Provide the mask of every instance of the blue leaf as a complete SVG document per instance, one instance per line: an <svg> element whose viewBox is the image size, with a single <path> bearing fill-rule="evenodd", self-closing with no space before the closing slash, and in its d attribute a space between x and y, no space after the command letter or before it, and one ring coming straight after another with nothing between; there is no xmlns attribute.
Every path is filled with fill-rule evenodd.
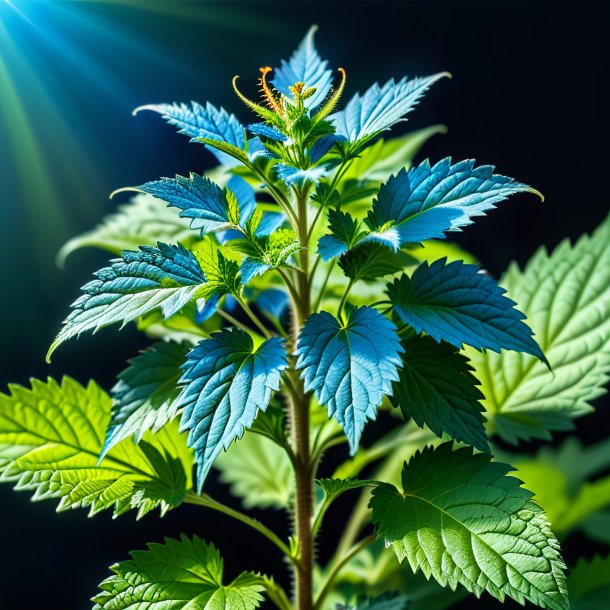
<svg viewBox="0 0 610 610"><path fill-rule="evenodd" d="M283 290L275 288L270 288L260 292L254 300L254 303L263 314L279 320L286 314L289 306L289 298L287 293Z"/></svg>
<svg viewBox="0 0 610 610"><path fill-rule="evenodd" d="M446 259L440 259L429 265L425 262L417 268L410 279L406 274L388 285L388 295L394 311L402 321L412 326L417 333L425 332L438 342L444 340L461 349L465 343L479 350L488 349L499 352L502 348L532 354L546 363L546 359L537 343L532 337L532 331L523 321L526 317L514 307L515 303L504 295L505 290L497 285L495 281L479 272L478 267L458 261L446 265Z"/></svg>
<svg viewBox="0 0 610 610"><path fill-rule="evenodd" d="M275 212L263 212L261 220L256 230L255 235L258 237L268 236L281 227L284 223L286 219L285 215L283 213Z"/></svg>
<svg viewBox="0 0 610 610"><path fill-rule="evenodd" d="M357 94L348 102L344 110L333 114L329 118L335 128L337 136L341 136L352 142L371 137L384 130L389 128L399 121L416 106L420 99L433 83L449 74L445 72L426 77L417 77L409 80L405 77L396 83L392 78L381 87L376 83L369 88L363 95Z"/></svg>
<svg viewBox="0 0 610 610"><path fill-rule="evenodd" d="M282 339L275 337L267 340L255 349L251 336L239 329L229 330L225 329L202 341L188 354L181 380L184 387L178 399L178 407L184 409L181 422L181 431L189 430L188 445L194 448L198 467L198 488L200 492L204 481L216 457L236 439L241 437L245 429L251 426L259 410L266 411L273 391L279 389L281 371L288 367Z"/></svg>
<svg viewBox="0 0 610 610"><path fill-rule="evenodd" d="M289 138L274 126L270 126L263 123L256 123L248 126L248 130L253 134L271 139L277 141L282 142L286 142Z"/></svg>
<svg viewBox="0 0 610 610"><path fill-rule="evenodd" d="M164 178L136 187L140 190L165 201L171 206L179 208L181 217L191 219L190 228L201 230L202 235L208 232L213 232L229 228L234 225L229 218L229 203L225 192L217 185L207 178L192 173L189 178L178 176L174 179ZM253 208L252 202L247 197L244 202L246 208L244 212L251 212ZM239 185L244 184L251 189L244 180L240 178Z"/></svg>
<svg viewBox="0 0 610 610"><path fill-rule="evenodd" d="M345 137L340 137L336 135L325 135L319 138L318 138L311 148L310 154L311 162L316 163L328 153L335 144L345 141Z"/></svg>
<svg viewBox="0 0 610 610"><path fill-rule="evenodd" d="M235 175L231 177L227 183L227 187L235 196L238 202L240 211L240 223L242 227L254 211L256 206L255 196L255 192L253 188L245 179L240 176Z"/></svg>
<svg viewBox="0 0 610 610"><path fill-rule="evenodd" d="M288 185L294 185L301 186L306 183L316 184L321 178L327 174L327 170L321 166L304 169L300 169L283 163L279 163L274 166L277 176Z"/></svg>
<svg viewBox="0 0 610 610"><path fill-rule="evenodd" d="M304 101L306 107L312 109L320 105L331 90L332 82L332 72L326 68L328 61L322 61L314 46L314 37L317 27L312 26L297 49L288 61L282 60L281 67L274 69L275 76L272 83L275 88L289 98L294 97L289 88L299 81L305 84L304 90L314 87L317 91Z"/></svg>
<svg viewBox="0 0 610 610"><path fill-rule="evenodd" d="M309 317L300 333L297 349L297 368L301 369L306 391L314 391L320 403L327 406L329 417L334 416L346 433L352 454L356 452L366 420L374 419L384 395L392 395L392 382L398 380L397 367L401 366L400 353L403 351L394 324L374 309L366 307L348 309L344 324L327 312L316 313Z"/></svg>
<svg viewBox="0 0 610 610"><path fill-rule="evenodd" d="M240 266L240 274L244 285L248 283L256 276L261 275L266 271L272 268L270 264L258 258L250 257L245 257Z"/></svg>
<svg viewBox="0 0 610 610"><path fill-rule="evenodd" d="M142 246L139 251L123 251L122 258L111 261L111 265L95 273L96 279L83 286L83 295L72 304L72 311L49 350L47 360L60 343L85 331L91 330L96 331L100 328L115 323L120 323L122 327L127 323L160 307L165 320L177 312L195 297L197 293L206 282L206 278L195 255L180 245L168 245L158 242L158 247Z"/></svg>
<svg viewBox="0 0 610 610"><path fill-rule="evenodd" d="M196 324L200 324L211 318L216 312L220 299L223 295L219 293L218 294L214 294L204 302L202 306L197 308L195 319Z"/></svg>
<svg viewBox="0 0 610 610"><path fill-rule="evenodd" d="M262 142L259 137L255 137L248 140L247 145L247 154L249 159L253 161L260 157L267 158L277 158L277 155L273 154L266 148Z"/></svg>
<svg viewBox="0 0 610 610"><path fill-rule="evenodd" d="M459 231L461 227L472 224L472 217L481 216L512 194L520 192L538 192L527 185L518 182L511 178L493 173L494 167L487 165L474 167L475 160L467 160L451 165L451 158L446 158L431 167L427 160L408 171L403 169L381 186L377 197L366 219L366 223L374 234L373 238L396 250L406 243L416 243L435 238L444 239L446 231Z"/></svg>
<svg viewBox="0 0 610 610"><path fill-rule="evenodd" d="M156 104L143 106L133 111L148 109L160 113L167 122L179 128L179 132L189 136L193 142L201 138L206 138L226 143L243 150L245 146L245 137L244 128L233 114L229 114L222 108L218 109L208 102L205 107L195 102L191 102L190 108L186 103L176 104ZM236 160L231 156L216 149L212 149L212 153L216 156L219 162L230 167L236 165Z"/></svg>

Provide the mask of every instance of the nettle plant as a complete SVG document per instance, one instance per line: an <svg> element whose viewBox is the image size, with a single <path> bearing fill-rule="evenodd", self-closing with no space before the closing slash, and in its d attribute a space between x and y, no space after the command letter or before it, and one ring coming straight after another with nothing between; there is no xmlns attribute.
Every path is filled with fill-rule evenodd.
<svg viewBox="0 0 610 610"><path fill-rule="evenodd" d="M443 74L376 84L338 110L347 75L340 67L337 82L314 48L312 28L291 58L276 69L261 68L261 103L249 100L232 81L237 95L260 120L245 127L234 116L212 105L144 105L212 152L221 164L207 174L148 182L136 188L137 195L97 229L68 243L61 254L92 244L121 254L85 285L50 350L84 332L133 321L156 342L132 360L108 395L95 383L33 381L30 389L14 385L0 400L0 466L3 478L35 493L33 498L60 498L59 508L113 509L116 516L135 508L139 517L158 507L162 514L184 502L219 511L257 530L285 556L293 571L294 591L287 592L274 577L251 570L225 583L221 556L211 542L188 536L154 545L115 565L93 601L97 610L254 609L266 598L282 610L445 608L468 592L559 610L569 608L564 563L545 512L506 464L493 458L489 439L496 434L512 444L570 428L572 419L593 409L588 402L602 393L610 365L610 222L576 244L562 243L551 256L542 248L523 271L513 265L499 284L478 268L470 255L443 241L448 231L458 231L511 195L537 191L473 161L410 164L415 153L440 126L388 140L379 137L405 117ZM246 508L280 508L292 515L293 533L287 540L242 510L221 503L206 493L206 480L213 466ZM316 538L335 534L322 528L325 516L339 495L361 494L326 566L316 562ZM561 514L551 495L547 506L573 527L588 513L603 508L599 495L572 518L567 497ZM585 596L592 592L585 575L607 571L607 559L575 570L575 589ZM383 409L388 415L381 426L362 447L363 430ZM455 591L442 597L408 569ZM532 482L537 473L517 456ZM345 462L324 473L339 454ZM339 445L330 459L320 465L328 450Z"/></svg>

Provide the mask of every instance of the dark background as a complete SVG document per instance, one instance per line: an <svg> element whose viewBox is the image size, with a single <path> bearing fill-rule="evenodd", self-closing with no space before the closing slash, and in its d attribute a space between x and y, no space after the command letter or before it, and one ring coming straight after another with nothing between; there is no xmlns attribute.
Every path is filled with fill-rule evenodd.
<svg viewBox="0 0 610 610"><path fill-rule="evenodd" d="M240 73L242 86L254 92L259 65L276 65L290 54L312 22L320 25L316 46L332 65L348 69L347 97L377 81L449 70L454 79L440 81L397 133L440 122L449 126L448 134L432 139L423 152L433 160L449 155L495 164L500 172L533 185L547 197L544 204L528 194L515 197L456 238L498 276L512 259L524 263L541 243L552 249L564 237L574 238L595 228L608 213L610 11L606 2L568 2L12 2L21 15L0 1L0 194L1 344L0 391L10 382L26 383L29 378L68 374L83 382L93 376L108 389L126 360L147 342L130 327L119 334L109 329L63 346L49 367L43 356L78 289L107 258L102 252L82 251L69 258L66 271L57 270L53 257L66 238L89 228L112 208L106 195L117 187L209 167L212 157L148 112L132 119L130 110L143 102L209 100L249 119L232 92L229 78ZM105 513L88 520L84 511L55 514L52 503L31 503L28 493L15 493L7 485L0 489L0 609L5 610L74 610L85 607L110 565L146 543L184 532L214 539L224 553L229 575L244 567L284 574L284 564L264 539L214 513L185 505L161 520L151 514L138 523L130 513L114 521ZM583 438L593 441L608 433L608 409L578 423ZM575 536L564 545L569 560L597 549ZM285 515L266 512L259 516L281 530L287 527ZM467 601L467 608L496 608L491 598ZM343 524L344 514L332 513L326 531Z"/></svg>

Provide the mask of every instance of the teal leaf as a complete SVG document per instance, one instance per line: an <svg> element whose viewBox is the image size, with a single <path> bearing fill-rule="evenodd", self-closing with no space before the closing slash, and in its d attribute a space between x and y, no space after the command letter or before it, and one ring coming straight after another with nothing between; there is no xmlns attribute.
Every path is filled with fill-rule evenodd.
<svg viewBox="0 0 610 610"><path fill-rule="evenodd" d="M426 77L417 77L410 80L405 77L397 82L392 79L388 81L381 87L376 83L369 88L363 95L357 93L347 104L344 110L335 113L329 117L336 130L336 135L346 138L350 143L372 137L382 131L391 127L399 121L414 108L431 85L441 78L450 75L445 72Z"/></svg>
<svg viewBox="0 0 610 610"><path fill-rule="evenodd" d="M233 114L229 114L222 108L218 109L209 102L204 106L192 101L190 106L184 103L178 104L154 104L142 106L134 110L134 114L141 110L151 110L160 114L170 124L178 127L179 132L190 137L192 141L198 141L202 138L224 143L242 150L245 148L245 133L244 128ZM221 164L229 166L236 165L233 157L217 149L211 150Z"/></svg>
<svg viewBox="0 0 610 610"><path fill-rule="evenodd" d="M356 249L350 250L339 258L338 265L345 275L354 281L361 280L368 282L372 282L389 275L393 275L409 267L416 265L419 261L404 251L395 252L377 243L365 243L363 239Z"/></svg>
<svg viewBox="0 0 610 610"><path fill-rule="evenodd" d="M101 456L102 458L115 445L123 439L133 436L135 443L140 442L144 433L150 429L154 434L175 417L177 410L176 400L180 391L178 384L181 373L180 367L184 364L187 352L191 344L187 342L159 341L130 361L128 367L118 375L118 381L112 390L113 405L111 418Z"/></svg>
<svg viewBox="0 0 610 610"><path fill-rule="evenodd" d="M478 349L489 349L499 352L502 348L529 353L546 362L545 356L532 337L532 331L522 320L526 317L514 307L515 303L504 295L505 291L490 278L480 273L478 267L458 261L446 264L446 259L440 259L430 265L426 262L420 265L410 277L403 275L388 286L388 295L395 313L403 322L413 327L417 333L427 332L436 342L444 340L461 349L464 343Z"/></svg>
<svg viewBox="0 0 610 610"><path fill-rule="evenodd" d="M248 191L249 185L242 179L237 183L240 189L241 201L237 199L239 210L239 218L232 217L230 200L233 195L232 191L222 189L209 179L191 172L189 179L178 175L175 179L164 178L160 180L146 183L136 188L142 191L167 202L170 206L180 208L180 217L190 219L190 227L201 231L202 234L228 229L238 224L239 219L250 215L254 207L253 194Z"/></svg>
<svg viewBox="0 0 610 610"><path fill-rule="evenodd" d="M316 313L310 316L301 331L297 347L297 367L301 372L306 391L314 391L320 403L327 406L329 417L335 417L346 433L352 454L356 452L366 420L374 419L384 395L390 395L392 391L392 381L398 380L397 367L401 366L400 354L402 350L394 324L372 308L361 307L347 309L345 321L340 321L327 312Z"/></svg>
<svg viewBox="0 0 610 610"><path fill-rule="evenodd" d="M318 253L325 263L335 257L341 256L353 248L365 238L367 232L361 230L360 222L353 218L349 213L334 209L330 209L328 213L328 227L330 234L322 236L318 242Z"/></svg>
<svg viewBox="0 0 610 610"><path fill-rule="evenodd" d="M251 337L241 329L229 330L225 329L202 341L188 354L181 381L184 387L178 399L178 408L183 410L181 430L189 430L188 444L194 448L198 467L198 487L200 491L214 461L223 449L227 449L234 440L241 437L245 429L251 426L259 410L266 411L273 391L279 389L281 371L288 366L282 339L275 337L267 340L255 348Z"/></svg>
<svg viewBox="0 0 610 610"><path fill-rule="evenodd" d="M288 185L302 186L305 184L315 184L328 173L327 169L321 166L306 168L298 168L282 163L278 163L274 167L276 173L279 179L283 180Z"/></svg>
<svg viewBox="0 0 610 610"><path fill-rule="evenodd" d="M403 367L399 372L399 381L395 383L391 400L394 405L400 408L405 418L412 417L420 427L426 426L440 438L446 433L456 440L465 442L482 451L489 452L481 401L483 395L477 387L478 383L472 372L468 359L453 346L445 342L437 343L429 336L412 336L401 342L404 349Z"/></svg>
<svg viewBox="0 0 610 610"><path fill-rule="evenodd" d="M274 126L267 125L263 123L256 123L248 126L248 131L256 135L260 136L276 141L281 142L285 142L288 140L288 136L287 136Z"/></svg>
<svg viewBox="0 0 610 610"><path fill-rule="evenodd" d="M389 179L381 188L366 219L366 223L377 239L395 249L409 243L416 243L435 238L444 240L446 231L459 231L461 227L472 224L472 217L481 216L512 194L520 192L538 192L527 185L517 182L513 179L493 173L494 167L487 165L476 167L473 160L461 161L451 166L451 158L446 158L431 167L427 160L408 171L403 169Z"/></svg>
<svg viewBox="0 0 610 610"><path fill-rule="evenodd" d="M144 610L256 610L263 600L264 582L263 577L247 572L242 573L228 585L223 584L224 564L219 552L212 544L208 544L195 535L192 539L182 535L180 540L166 538L164 544L150 543L147 551L132 551L130 560L113 565L110 570L115 573L100 584L101 591L92 599L95 603L94 610L132 610L136 608Z"/></svg>
<svg viewBox="0 0 610 610"><path fill-rule="evenodd" d="M414 573L421 569L427 578L431 576L442 585L455 589L459 583L478 596L485 591L503 602L507 595L522 604L528 601L550 610L565 610L569 608L563 562L559 550L559 545L542 510L532 499L533 493L521 487L518 479L508 475L512 467L498 462L491 462L491 456L482 453L474 455L470 447L452 451L452 443L446 443L436 448L427 448L414 456L402 470L402 491L384 482L374 489L370 504L373 521L379 534L394 550L400 562L406 559Z"/></svg>
<svg viewBox="0 0 610 610"><path fill-rule="evenodd" d="M124 251L122 258L111 261L111 265L95 273L96 279L82 287L84 294L72 304L72 310L49 350L47 360L61 343L86 331L99 329L114 323L126 324L147 313L160 308L164 319L169 318L193 299L206 281L206 277L196 257L182 246L159 243L157 247L144 246L138 251Z"/></svg>
<svg viewBox="0 0 610 610"><path fill-rule="evenodd" d="M288 61L282 59L280 67L274 69L275 76L271 82L276 89L292 100L293 95L290 89L296 82L304 82L304 90L315 88L315 93L303 101L306 107L312 109L320 105L325 99L331 89L333 79L331 71L327 69L327 62L321 59L314 45L314 37L317 27L312 26L296 50Z"/></svg>

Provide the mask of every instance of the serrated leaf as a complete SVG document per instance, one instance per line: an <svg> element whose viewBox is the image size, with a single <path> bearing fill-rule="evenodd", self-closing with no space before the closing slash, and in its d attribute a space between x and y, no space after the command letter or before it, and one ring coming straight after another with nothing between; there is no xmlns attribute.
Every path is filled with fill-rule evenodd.
<svg viewBox="0 0 610 610"><path fill-rule="evenodd" d="M281 66L274 70L275 75L272 81L273 86L284 95L292 99L293 95L290 88L298 82L304 83L304 90L315 88L315 93L304 100L305 107L312 109L321 104L331 90L332 80L331 71L326 68L328 62L321 59L314 45L314 36L318 26L312 26L289 61L281 60Z"/></svg>
<svg viewBox="0 0 610 610"><path fill-rule="evenodd" d="M371 243L366 243L348 252L340 257L338 265L347 277L355 281L361 280L370 282L374 282L389 275L393 275L407 268L417 264L417 259L405 252L393 252L379 244Z"/></svg>
<svg viewBox="0 0 610 610"><path fill-rule="evenodd" d="M367 486L375 485L376 481L369 480L351 479L325 478L317 479L316 482L328 499L335 499L347 491Z"/></svg>
<svg viewBox="0 0 610 610"><path fill-rule="evenodd" d="M287 185L302 186L306 184L315 184L329 172L325 167L320 166L307 168L299 168L283 163L279 163L274 166L274 170L278 178L285 182Z"/></svg>
<svg viewBox="0 0 610 610"><path fill-rule="evenodd" d="M580 559L576 565L570 572L568 579L568 587L570 594L571 610L607 610L610 593L610 554L604 558L597 556L590 560Z"/></svg>
<svg viewBox="0 0 610 610"><path fill-rule="evenodd" d="M350 214L336 209L330 209L328 213L328 229L331 233L321 237L318 243L318 254L325 263L335 257L341 256L353 248L364 239L366 235L366 231L362 231L360 222L352 217Z"/></svg>
<svg viewBox="0 0 610 610"><path fill-rule="evenodd" d="M233 495L241 498L244 508L249 509L257 507L284 509L288 507L294 490L294 478L292 466L285 450L267 438L250 430L245 433L242 439L232 445L226 453L220 454L213 466L221 471L220 481L229 485Z"/></svg>
<svg viewBox="0 0 610 610"><path fill-rule="evenodd" d="M136 249L143 245L155 246L159 240L164 243L186 243L192 240L193 235L185 221L180 217L176 211L163 206L159 200L146 194L138 194L131 198L129 203L118 206L116 212L105 217L100 224L93 229L71 239L63 245L57 256L57 261L60 266L64 264L68 256L76 250L87 247L95 247L107 250L114 254L118 255L125 250Z"/></svg>
<svg viewBox="0 0 610 610"><path fill-rule="evenodd" d="M135 442L139 443L147 429L155 433L175 417L177 410L176 400L180 392L178 384L181 374L181 368L186 358L186 353L192 344L188 342L161 341L156 343L131 360L128 367L118 375L118 381L112 390L113 405L111 418L102 451L102 457L115 445L123 439L133 436Z"/></svg>
<svg viewBox="0 0 610 610"><path fill-rule="evenodd" d="M124 251L122 258L111 261L111 265L95 273L96 279L81 287L84 294L72 304L72 311L48 351L47 361L58 346L65 341L86 331L96 331L111 324L120 323L122 327L139 317L159 308L166 319L176 313L192 299L206 282L206 278L195 256L181 245L176 246L158 243L158 247L142 246L139 251Z"/></svg>
<svg viewBox="0 0 610 610"><path fill-rule="evenodd" d="M546 362L545 356L532 336L532 331L522 320L526 317L514 307L515 303L504 295L505 291L490 278L480 273L478 267L464 264L460 261L447 264L444 258L430 264L424 263L415 270L411 277L403 275L388 286L388 294L394 312L403 322L412 326L417 333L425 332L438 342L444 340L461 349L465 343L477 349L490 349L498 352L503 349L527 352Z"/></svg>
<svg viewBox="0 0 610 610"><path fill-rule="evenodd" d="M55 498L60 500L58 510L81 507L90 508L90 515L107 508L114 508L115 516L132 508L137 508L139 517L158 506L163 512L180 504L191 483L192 458L184 439L178 435L177 425L168 425L157 435L146 434L138 447L129 438L113 447L100 464L99 459L105 432L110 418L111 398L91 381L86 388L65 376L60 385L50 378L47 383L32 379L32 389L14 385L9 387L10 395L0 394L0 471L2 481L16 482L16 489L34 490L33 500Z"/></svg>
<svg viewBox="0 0 610 610"><path fill-rule="evenodd" d="M205 139L229 145L241 150L245 148L245 133L244 128L233 114L229 114L223 108L217 109L209 102L204 106L192 101L190 106L184 103L179 104L154 104L143 106L135 110L134 114L140 110L151 110L160 114L168 123L178 127L179 132L189 136L193 142ZM234 164L233 157L216 149L211 150L221 164L229 166Z"/></svg>
<svg viewBox="0 0 610 610"><path fill-rule="evenodd" d="M408 598L405 596L397 592L389 592L375 598L368 598L365 596L361 596L357 601L355 606L348 606L340 604L336 605L336 610L405 610L408 606Z"/></svg>
<svg viewBox="0 0 610 610"><path fill-rule="evenodd" d="M206 282L199 291L197 295L218 304L215 298L226 294L237 296L241 294L242 288L242 283L239 271L239 264L224 254L225 249L219 248L211 241L204 241L194 248L193 252L206 276ZM231 255L230 250L227 255Z"/></svg>
<svg viewBox="0 0 610 610"><path fill-rule="evenodd" d="M297 366L305 383L305 391L315 391L318 401L328 409L329 417L335 417L346 433L352 454L356 452L366 420L375 418L384 395L392 394L391 382L397 380L397 368L400 364L401 348L394 324L371 307L348 308L345 321L338 320L326 311L309 316L300 333L296 352L298 356Z"/></svg>
<svg viewBox="0 0 610 610"><path fill-rule="evenodd" d="M291 229L278 229L268 236L258 237L253 237L252 240L254 245L249 254L242 262L240 268L240 273L243 283L246 284L251 281L254 277L262 274L271 269L276 269L285 266L293 255L302 248L295 232Z"/></svg>
<svg viewBox="0 0 610 610"><path fill-rule="evenodd" d="M592 411L591 401L605 393L610 371L610 216L591 237L585 235L573 246L566 240L550 255L543 249L539 249L522 272L514 263L500 283L528 316L528 321L553 368L552 373L528 356L504 353L500 356L472 353L471 358L485 395L484 403L493 431L509 442L539 438L549 439L552 431L571 429L573 425L571 420Z"/></svg>
<svg viewBox="0 0 610 610"><path fill-rule="evenodd" d="M553 610L569 609L563 563L558 545L543 511L532 499L532 493L521 487L518 479L507 475L511 467L491 460L487 454L473 455L471 448L452 451L452 443L446 443L434 449L428 448L417 454L403 467L401 492L390 484L381 484L374 490L370 505L377 531L394 550L400 562L407 559L413 571L422 570L428 579L431 575L441 584L455 589L459 583L478 596L485 591L503 601L506 595L522 603L528 601Z"/></svg>
<svg viewBox="0 0 610 610"><path fill-rule="evenodd" d="M391 400L394 405L400 408L405 418L412 417L420 427L426 426L440 438L446 433L456 440L465 442L484 452L490 452L484 425L480 400L484 397L477 387L478 381L472 374L468 359L454 347L444 342L438 343L428 336L413 336L403 340L402 344L404 351L402 368L399 372L399 381L394 383L394 390Z"/></svg>
<svg viewBox="0 0 610 610"><path fill-rule="evenodd" d="M425 93L431 85L449 73L440 73L427 77L417 77L410 80L405 77L396 82L392 79L388 81L381 87L376 83L369 88L363 95L357 93L347 104L344 110L333 114L329 118L335 127L336 135L344 137L350 142L368 139L398 122L417 105L418 101Z"/></svg>
<svg viewBox="0 0 610 610"><path fill-rule="evenodd" d="M217 332L209 339L204 339L188 354L181 382L184 387L178 399L179 408L183 410L181 430L189 430L188 445L194 448L198 465L198 487L200 491L214 461L223 449L227 450L232 442L243 435L244 430L251 426L259 410L266 411L273 391L279 389L280 373L288 366L282 339L275 337L267 340L255 348L251 336L237 328Z"/></svg>
<svg viewBox="0 0 610 610"><path fill-rule="evenodd" d="M225 230L238 224L234 218L236 210L232 209L231 202L235 201L239 204L237 214L245 221L254 210L254 191L241 177L232 178L239 188L235 196L229 188L223 190L208 178L191 172L189 179L178 175L175 179L164 178L160 180L146 183L136 188L166 202L170 205L180 209L180 217L190 219L190 228L200 230L202 235L206 233Z"/></svg>
<svg viewBox="0 0 610 610"><path fill-rule="evenodd" d="M95 603L94 610L130 610L135 607L141 610L180 610L189 608L200 610L255 610L263 600L261 593L265 590L263 577L247 572L241 573L231 584L223 585L224 564L219 552L212 544L208 544L196 536L191 539L182 535L180 541L166 538L164 544L149 543L147 551L131 551L131 559L111 566L114 574L100 584L101 592L92 599Z"/></svg>
<svg viewBox="0 0 610 610"><path fill-rule="evenodd" d="M445 239L445 231L459 231L463 227L473 223L472 218L481 216L516 192L537 192L530 187L507 177L493 173L495 167L488 165L474 167L475 160L462 161L452 165L451 158L446 158L431 167L428 160L407 171L403 169L382 185L365 222L373 233L375 239L396 250L408 243L418 243L432 239Z"/></svg>

